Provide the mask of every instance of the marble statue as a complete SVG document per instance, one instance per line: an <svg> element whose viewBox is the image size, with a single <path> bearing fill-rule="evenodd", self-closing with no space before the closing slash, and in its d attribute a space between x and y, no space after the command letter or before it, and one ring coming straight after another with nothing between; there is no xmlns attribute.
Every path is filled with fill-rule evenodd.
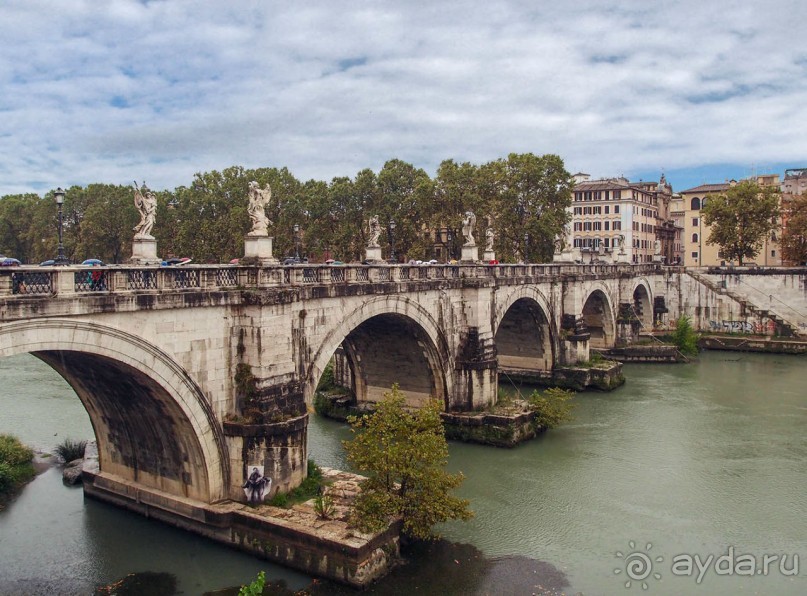
<svg viewBox="0 0 807 596"><path fill-rule="evenodd" d="M657 239L654 243L654 255L661 255L662 250L661 241Z"/></svg>
<svg viewBox="0 0 807 596"><path fill-rule="evenodd" d="M268 236L268 226L272 224L265 213L265 209L271 199L271 189L268 184L263 188L259 188L257 181L251 181L248 186L248 196L249 198L248 211L249 216L252 222L252 227L247 236Z"/></svg>
<svg viewBox="0 0 807 596"><path fill-rule="evenodd" d="M474 213L470 211L466 211L464 219L462 221L462 233L465 239L464 246L475 246L475 240L473 235L476 222L476 217Z"/></svg>
<svg viewBox="0 0 807 596"><path fill-rule="evenodd" d="M493 251L493 247L495 236L494 231L492 227L488 227L485 234L486 238L486 245L485 250L488 252Z"/></svg>
<svg viewBox="0 0 807 596"><path fill-rule="evenodd" d="M379 239L381 232L381 228L378 215L373 215L369 220L368 224L369 228L369 237L368 241L367 248L379 248Z"/></svg>
<svg viewBox="0 0 807 596"><path fill-rule="evenodd" d="M613 248L615 249L619 249L621 253L624 253L624 247L625 237L623 234L619 234L614 240L614 244Z"/></svg>
<svg viewBox="0 0 807 596"><path fill-rule="evenodd" d="M134 239L141 239L152 240L155 238L150 234L155 223L157 200L153 192L149 190L144 181L142 188L138 186L136 180L134 183L134 203L140 214L140 221L133 229L135 233Z"/></svg>

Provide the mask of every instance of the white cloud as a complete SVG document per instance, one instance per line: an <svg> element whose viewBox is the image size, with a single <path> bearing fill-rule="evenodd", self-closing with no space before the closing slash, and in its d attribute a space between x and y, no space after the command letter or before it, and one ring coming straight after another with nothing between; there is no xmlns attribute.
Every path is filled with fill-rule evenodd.
<svg viewBox="0 0 807 596"><path fill-rule="evenodd" d="M805 163L807 139L798 126L807 117L807 43L797 26L807 14L802 2L774 0L767 2L567 2L378 2L309 1L305 3L238 1L226 3L183 0L136 2L132 0L25 2L14 0L4 6L0 68L0 194L45 191L56 186L146 179L156 189L190 183L194 172L231 166L287 166L300 179L348 175L397 157L433 172L442 159L488 161L515 152L558 153L570 169L602 174L680 170L710 164Z"/></svg>

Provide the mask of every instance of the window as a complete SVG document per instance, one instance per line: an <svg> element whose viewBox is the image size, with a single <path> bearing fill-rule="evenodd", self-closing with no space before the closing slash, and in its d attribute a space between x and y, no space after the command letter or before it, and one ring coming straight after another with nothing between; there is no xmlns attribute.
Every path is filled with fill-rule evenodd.
<svg viewBox="0 0 807 596"><path fill-rule="evenodd" d="M574 215L581 215L582 213L582 208L580 207L575 207L574 210Z"/></svg>
<svg viewBox="0 0 807 596"><path fill-rule="evenodd" d="M695 218L692 218L692 226L694 227L698 227L698 224L699 220L696 216Z"/></svg>
<svg viewBox="0 0 807 596"><path fill-rule="evenodd" d="M691 254L691 255L693 259L697 259L698 257L698 253L697 251L693 251Z"/></svg>
<svg viewBox="0 0 807 596"><path fill-rule="evenodd" d="M607 221L607 219L604 223L604 227L605 231L609 231L610 221Z"/></svg>
<svg viewBox="0 0 807 596"><path fill-rule="evenodd" d="M574 225L574 231L581 231L582 229L582 223L580 222L575 222Z"/></svg>
<svg viewBox="0 0 807 596"><path fill-rule="evenodd" d="M776 250L771 250L771 257L776 257Z"/></svg>
<svg viewBox="0 0 807 596"><path fill-rule="evenodd" d="M620 207L619 205L615 205L614 208L614 212L615 214L619 214L620 212Z"/></svg>
<svg viewBox="0 0 807 596"><path fill-rule="evenodd" d="M604 208L604 212L605 214L609 214L610 206L608 205L607 204Z"/></svg>
<svg viewBox="0 0 807 596"><path fill-rule="evenodd" d="M615 230L621 230L621 221L615 221L614 220L612 229Z"/></svg>
<svg viewBox="0 0 807 596"><path fill-rule="evenodd" d="M593 230L596 231L600 231L601 229L601 222L599 221L595 221L593 224Z"/></svg>
<svg viewBox="0 0 807 596"><path fill-rule="evenodd" d="M692 241L693 243L697 243L699 239L699 237L697 233L693 233L692 236Z"/></svg>
<svg viewBox="0 0 807 596"><path fill-rule="evenodd" d="M621 190L614 190L613 193L613 197L616 201L616 199L621 199Z"/></svg>
<svg viewBox="0 0 807 596"><path fill-rule="evenodd" d="M699 197L695 197L691 199L691 210L700 210L701 206L701 203Z"/></svg>

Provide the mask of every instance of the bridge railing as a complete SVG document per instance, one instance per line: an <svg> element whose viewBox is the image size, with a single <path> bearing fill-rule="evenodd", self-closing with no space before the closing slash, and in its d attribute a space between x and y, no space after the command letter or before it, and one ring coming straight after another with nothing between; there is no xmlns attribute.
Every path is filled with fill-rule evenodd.
<svg viewBox="0 0 807 596"><path fill-rule="evenodd" d="M206 265L173 267L136 267L116 266L100 268L96 267L17 267L0 270L0 296L92 295L105 293L226 289L365 283L392 283L428 280L495 279L499 283L519 283L519 279L557 277L563 275L615 275L622 272L634 274L651 273L659 270L661 266L654 264L639 265L621 264L501 264L497 265L475 264L445 265L309 265L250 267Z"/></svg>

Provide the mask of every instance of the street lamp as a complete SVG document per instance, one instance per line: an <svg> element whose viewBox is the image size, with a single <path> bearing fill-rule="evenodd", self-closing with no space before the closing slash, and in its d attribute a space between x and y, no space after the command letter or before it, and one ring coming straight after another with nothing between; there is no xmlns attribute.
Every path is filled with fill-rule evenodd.
<svg viewBox="0 0 807 596"><path fill-rule="evenodd" d="M54 197L58 207L58 255L53 264L60 266L70 264L64 253L63 238L63 205L65 196L65 192L60 186L54 193Z"/></svg>
<svg viewBox="0 0 807 596"><path fill-rule="evenodd" d="M299 224L293 224L294 239L295 253L295 257L299 262L300 254L300 247L299 234L300 228Z"/></svg>
<svg viewBox="0 0 807 596"><path fill-rule="evenodd" d="M526 265L529 261L528 255L529 247L529 233L525 233L524 236L524 262Z"/></svg>
<svg viewBox="0 0 807 596"><path fill-rule="evenodd" d="M397 262L395 252L394 235L394 231L396 226L396 222L391 218L388 225L389 229L390 253L390 261L393 263Z"/></svg>
<svg viewBox="0 0 807 596"><path fill-rule="evenodd" d="M453 234L451 230L447 230L446 236L447 244L447 248L446 246L448 258L449 263L453 258Z"/></svg>

